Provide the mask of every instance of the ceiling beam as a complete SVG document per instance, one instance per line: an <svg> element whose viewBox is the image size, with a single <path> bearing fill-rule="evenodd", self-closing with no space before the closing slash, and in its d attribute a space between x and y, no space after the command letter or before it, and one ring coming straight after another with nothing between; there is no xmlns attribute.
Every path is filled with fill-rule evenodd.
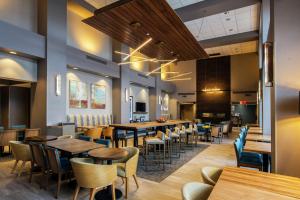
<svg viewBox="0 0 300 200"><path fill-rule="evenodd" d="M184 23L185 22L190 21L192 20L201 18L216 14L222 13L228 11L248 6L261 2L261 0L208 0L204 1L203 1L183 7L176 9L175 11Z"/></svg>
<svg viewBox="0 0 300 200"><path fill-rule="evenodd" d="M199 41L200 45L204 48L209 48L214 47L227 45L245 42L254 41L259 39L259 32L257 31L249 31L251 32L246 32L237 34L220 37L204 40Z"/></svg>

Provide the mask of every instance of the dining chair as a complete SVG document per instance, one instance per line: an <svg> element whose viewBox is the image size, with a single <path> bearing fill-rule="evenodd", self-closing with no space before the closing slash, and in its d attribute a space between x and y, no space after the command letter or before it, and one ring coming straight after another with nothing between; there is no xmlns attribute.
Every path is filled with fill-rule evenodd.
<svg viewBox="0 0 300 200"><path fill-rule="evenodd" d="M49 172L48 166L43 144L39 143L30 142L29 144L31 152L32 159L31 164L31 168L30 172L29 181L31 183L34 170L34 169L38 168L42 169L41 170L42 177L40 183L40 188L42 188L42 183L45 179L47 176ZM47 189L48 185L48 181L46 178L46 184L45 188Z"/></svg>
<svg viewBox="0 0 300 200"><path fill-rule="evenodd" d="M10 144L13 155L15 159L15 162L13 168L11 172L13 174L16 168L19 161L22 161L21 167L18 170L18 176L20 176L23 171L23 170L25 166L26 162L30 162L32 159L29 145L27 144L25 144L19 141L10 141Z"/></svg>
<svg viewBox="0 0 300 200"><path fill-rule="evenodd" d="M51 174L56 174L58 178L57 183L57 188L55 196L55 198L58 198L61 186L62 178L63 175L70 175L72 171L71 170L71 166L68 158L64 157L60 157L59 151L56 149L48 147L45 148L47 159L47 161L49 169L47 175L46 179L47 178L46 182L48 183L48 179L49 179Z"/></svg>
<svg viewBox="0 0 300 200"><path fill-rule="evenodd" d="M214 141L216 137L219 141L219 145L221 143L221 139L222 137L220 129L221 128L217 126L213 126L212 128L211 126L211 143L214 142Z"/></svg>
<svg viewBox="0 0 300 200"><path fill-rule="evenodd" d="M180 157L180 145L181 145L179 133L178 135L176 131L174 131L174 132L169 129L166 129L166 135L169 139L170 140L168 145L170 145L171 157L173 153L176 157Z"/></svg>
<svg viewBox="0 0 300 200"><path fill-rule="evenodd" d="M228 138L229 136L229 123L227 122L223 124L222 131L222 135L224 136L225 134Z"/></svg>
<svg viewBox="0 0 300 200"><path fill-rule="evenodd" d="M5 130L2 132L0 132L0 153L3 153L5 149L6 145L7 146L9 147L9 152L11 152L10 148L10 143L8 142L12 141L16 141L17 137L17 131L14 129L10 129L12 130Z"/></svg>
<svg viewBox="0 0 300 200"><path fill-rule="evenodd" d="M126 147L123 149L126 149L128 153L128 156L120 160L118 160L117 167L117 172L118 176L125 179L125 200L128 196L129 186L128 181L130 177L133 177L137 187L138 189L139 187L136 174L138 163L139 153L139 149L135 147Z"/></svg>
<svg viewBox="0 0 300 200"><path fill-rule="evenodd" d="M203 167L201 170L201 175L204 182L204 183L214 186L218 180L223 170L223 169L216 167Z"/></svg>
<svg viewBox="0 0 300 200"><path fill-rule="evenodd" d="M182 200L206 200L210 197L209 196L213 189L213 186L204 183L196 182L191 182L184 184L181 190L182 196Z"/></svg>
<svg viewBox="0 0 300 200"><path fill-rule="evenodd" d="M74 193L73 200L77 200L79 191L80 191L80 188L85 188L90 189L90 195L89 199L94 200L95 193L99 190L111 185L112 195L112 200L115 200L115 182L117 178L117 166L115 165L106 165L94 164L92 159L86 158L73 158L70 160L72 167L77 182L77 186Z"/></svg>
<svg viewBox="0 0 300 200"><path fill-rule="evenodd" d="M105 139L109 138L112 144L112 147L114 147L114 128L112 127L106 127L105 129L104 127L103 134L104 139Z"/></svg>
<svg viewBox="0 0 300 200"><path fill-rule="evenodd" d="M194 124L193 128L194 134L195 145L196 147L200 136L200 140L204 137L206 133L205 129L202 128L202 126L198 126L197 124Z"/></svg>
<svg viewBox="0 0 300 200"><path fill-rule="evenodd" d="M87 141L92 141L92 138L89 136L81 135L80 134L78 139L80 140Z"/></svg>
<svg viewBox="0 0 300 200"><path fill-rule="evenodd" d="M256 168L262 171L263 167L263 159L261 154L253 152L243 152L243 147L244 145L240 138L237 138L234 143L234 147L236 155L237 165L237 167L247 167Z"/></svg>
<svg viewBox="0 0 300 200"><path fill-rule="evenodd" d="M84 133L84 135L91 137L93 140L100 139L101 137L102 132L102 128L98 127L99 128L94 128L86 130Z"/></svg>
<svg viewBox="0 0 300 200"><path fill-rule="evenodd" d="M180 147L180 153L184 153L185 152L184 149L185 145L183 145L187 143L187 138L185 130L185 127L183 126L181 126L181 130L179 126L176 126L174 129L175 132L179 135Z"/></svg>
<svg viewBox="0 0 300 200"><path fill-rule="evenodd" d="M40 136L41 132L41 129L37 128L33 129L25 129L25 140L27 137L31 137Z"/></svg>

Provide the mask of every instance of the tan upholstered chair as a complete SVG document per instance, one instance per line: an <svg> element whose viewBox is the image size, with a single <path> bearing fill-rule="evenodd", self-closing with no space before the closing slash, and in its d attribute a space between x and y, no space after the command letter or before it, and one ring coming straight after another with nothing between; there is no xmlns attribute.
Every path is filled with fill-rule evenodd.
<svg viewBox="0 0 300 200"><path fill-rule="evenodd" d="M216 126L212 126L211 129L211 143L214 142L215 138L217 138L219 142L219 144L221 143L222 139L222 135L220 129L220 127Z"/></svg>
<svg viewBox="0 0 300 200"><path fill-rule="evenodd" d="M20 176L23 171L23 170L25 166L26 162L30 162L32 159L29 145L23 143L19 141L10 141L10 145L12 150L13 155L16 161L15 162L12 170L11 173L14 173L15 170L19 161L22 161L21 167L18 170L18 176Z"/></svg>
<svg viewBox="0 0 300 200"><path fill-rule="evenodd" d="M4 148L5 146L9 146L10 145L9 142L11 141L15 141L17 137L17 131L13 129L9 130L4 130L4 131L0 133L0 146L2 151L4 152Z"/></svg>
<svg viewBox="0 0 300 200"><path fill-rule="evenodd" d="M222 169L221 168L213 167L204 167L203 169L202 167L201 173L204 183L214 186L218 180L222 172Z"/></svg>
<svg viewBox="0 0 300 200"><path fill-rule="evenodd" d="M213 188L213 186L204 183L196 182L189 182L191 183L186 183L182 188L181 193L182 191L182 200L207 200Z"/></svg>
<svg viewBox="0 0 300 200"><path fill-rule="evenodd" d="M125 147L124 150L125 148L128 152L129 153L127 157L123 159L118 161L120 163L117 163L117 170L118 176L125 179L125 198L127 198L128 194L129 187L128 183L128 179L131 177L133 177L137 187L138 189L139 187L137 180L136 174L138 162L139 153L139 149L135 147Z"/></svg>
<svg viewBox="0 0 300 200"><path fill-rule="evenodd" d="M30 137L40 136L41 130L38 128L34 129L25 129L25 138Z"/></svg>
<svg viewBox="0 0 300 200"><path fill-rule="evenodd" d="M112 199L115 200L115 183L114 183L117 178L117 166L115 165L107 165L93 164L93 160L92 159L84 158L74 158L70 160L76 180L77 180L77 186L75 191L73 200L77 200L78 194L81 187L90 189L90 200L94 200L95 192L96 194L97 190L101 189L110 185L111 185L112 193Z"/></svg>

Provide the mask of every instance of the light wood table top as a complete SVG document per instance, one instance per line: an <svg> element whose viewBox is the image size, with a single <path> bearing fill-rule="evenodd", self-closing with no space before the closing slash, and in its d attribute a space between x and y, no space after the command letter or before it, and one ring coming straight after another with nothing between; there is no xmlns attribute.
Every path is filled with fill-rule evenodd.
<svg viewBox="0 0 300 200"><path fill-rule="evenodd" d="M262 128L258 127L250 127L248 131L248 133L255 134L263 134L263 132Z"/></svg>
<svg viewBox="0 0 300 200"><path fill-rule="evenodd" d="M72 154L77 154L89 151L93 149L101 148L105 147L105 145L99 144L92 142L85 141L77 139L62 139L60 140L56 140L47 142L46 145L63 151L68 152Z"/></svg>
<svg viewBox="0 0 300 200"><path fill-rule="evenodd" d="M77 126L77 128L84 129L92 129L100 127L98 128L104 128L110 126L108 125L98 125L96 126Z"/></svg>
<svg viewBox="0 0 300 200"><path fill-rule="evenodd" d="M45 136L34 136L26 137L25 140L26 143L31 142L44 142L56 140L58 137L56 136L49 135Z"/></svg>
<svg viewBox="0 0 300 200"><path fill-rule="evenodd" d="M280 175L239 168L233 167L225 167L218 181L210 195L209 200L281 200L300 199L300 179L298 178Z"/></svg>
<svg viewBox="0 0 300 200"><path fill-rule="evenodd" d="M118 128L135 129L139 129L155 127L166 126L170 125L174 125L188 123L192 123L191 121L175 120L169 120L163 123L160 123L155 121L151 122L142 122L136 123L118 124L111 124L110 126Z"/></svg>
<svg viewBox="0 0 300 200"><path fill-rule="evenodd" d="M271 154L271 143L258 142L252 141L246 141L246 143L243 150L246 151L251 152L255 152L265 154Z"/></svg>
<svg viewBox="0 0 300 200"><path fill-rule="evenodd" d="M271 142L271 136L269 135L251 134L247 134L246 140L248 141L252 141L267 142Z"/></svg>
<svg viewBox="0 0 300 200"><path fill-rule="evenodd" d="M127 156L129 152L122 148L98 148L100 149L95 149L88 152L89 156L96 158L100 160L118 160L123 158Z"/></svg>

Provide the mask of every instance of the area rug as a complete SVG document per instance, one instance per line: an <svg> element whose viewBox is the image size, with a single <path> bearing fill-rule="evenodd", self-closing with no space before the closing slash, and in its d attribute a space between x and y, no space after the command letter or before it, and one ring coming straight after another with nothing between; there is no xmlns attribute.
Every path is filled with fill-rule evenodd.
<svg viewBox="0 0 300 200"><path fill-rule="evenodd" d="M144 164L144 159L140 154L139 160L137 174L137 176L146 179L153 181L158 182L158 183L162 181L178 169L197 155L208 147L209 145L202 144L198 144L198 146L193 149L190 148L185 150L185 153L181 153L179 158L172 157L172 164L165 164L165 170L162 170L162 165L160 168L159 166L154 164L150 165L148 165L148 169L146 172Z"/></svg>

